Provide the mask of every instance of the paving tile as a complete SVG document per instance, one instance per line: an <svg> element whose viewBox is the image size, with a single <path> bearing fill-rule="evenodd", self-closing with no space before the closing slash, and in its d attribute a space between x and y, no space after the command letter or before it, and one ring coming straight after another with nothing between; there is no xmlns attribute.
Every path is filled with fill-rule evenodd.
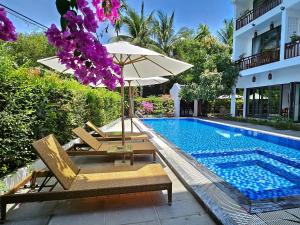
<svg viewBox="0 0 300 225"><path fill-rule="evenodd" d="M162 225L157 221L149 221L147 222L138 223L130 224L125 224L128 225Z"/></svg>
<svg viewBox="0 0 300 225"><path fill-rule="evenodd" d="M174 201L172 205L173 206L155 206L156 212L158 213L159 219L176 218L176 217L193 215L198 214L196 215L201 215L205 214L203 208L195 201L185 200L181 200L183 201Z"/></svg>
<svg viewBox="0 0 300 225"><path fill-rule="evenodd" d="M151 199L153 202L153 204L154 206L165 205L167 204L167 193L168 192L164 191L157 194L153 195L152 195ZM189 200L193 202L196 202L195 198L188 192L186 191L182 192L177 192L175 193L173 192L172 200L173 202L178 201Z"/></svg>
<svg viewBox="0 0 300 225"><path fill-rule="evenodd" d="M5 222L5 225L48 225L48 224L50 217L36 217L38 218L33 218L28 220L20 219L10 219Z"/></svg>
<svg viewBox="0 0 300 225"><path fill-rule="evenodd" d="M272 220L289 219L297 219L294 216L282 210L278 211L276 211L263 213L257 214L262 220L267 221Z"/></svg>
<svg viewBox="0 0 300 225"><path fill-rule="evenodd" d="M52 217L48 225L105 225L105 214L100 212L101 213L80 213L72 214L56 215Z"/></svg>
<svg viewBox="0 0 300 225"><path fill-rule="evenodd" d="M108 210L116 210L132 208L136 208L140 207L142 208L151 207L152 209L153 204L152 197L155 196L164 198L164 196L160 193L162 192L147 192L145 193L140 193L126 194L113 196L107 197L107 199L105 205L105 209Z"/></svg>
<svg viewBox="0 0 300 225"><path fill-rule="evenodd" d="M273 221L267 221L266 224L269 225L299 225L299 222L295 222L287 220L277 220Z"/></svg>
<svg viewBox="0 0 300 225"><path fill-rule="evenodd" d="M295 215L295 216L300 218L300 208L293 208L295 209L291 209L285 210L285 211L291 214Z"/></svg>
<svg viewBox="0 0 300 225"><path fill-rule="evenodd" d="M34 218L37 218L50 215L54 212L53 211L57 205L57 201L53 201L49 202L41 202L27 203L19 204L9 210L7 214L7 218L11 220L30 220Z"/></svg>
<svg viewBox="0 0 300 225"><path fill-rule="evenodd" d="M155 211L153 207L142 208L138 207L139 208L133 208L121 209L113 211L107 212L105 215L106 221L106 225L119 225L137 223L152 221L156 219L157 217L155 213Z"/></svg>
<svg viewBox="0 0 300 225"><path fill-rule="evenodd" d="M54 210L53 213L54 215L73 214L78 213L99 212L104 211L104 206L107 200L105 197L99 197L97 198L92 198L76 199L61 201L60 202Z"/></svg>
<svg viewBox="0 0 300 225"><path fill-rule="evenodd" d="M208 215L192 215L190 216L180 217L168 219L165 219L161 220L161 224L164 225L212 225L216 224L211 220Z"/></svg>

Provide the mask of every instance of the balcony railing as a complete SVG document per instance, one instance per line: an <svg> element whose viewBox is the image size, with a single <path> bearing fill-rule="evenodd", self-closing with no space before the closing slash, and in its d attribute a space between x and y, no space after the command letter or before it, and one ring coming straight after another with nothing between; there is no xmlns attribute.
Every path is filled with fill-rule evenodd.
<svg viewBox="0 0 300 225"><path fill-rule="evenodd" d="M268 0L247 13L238 19L237 18L236 25L236 30L237 30L245 26L266 13L282 3L282 0Z"/></svg>
<svg viewBox="0 0 300 225"><path fill-rule="evenodd" d="M300 56L300 40L297 40L299 41L287 43L285 46L285 59L293 58L299 56Z"/></svg>
<svg viewBox="0 0 300 225"><path fill-rule="evenodd" d="M265 51L261 53L244 58L241 59L235 62L240 70L244 70L256 67L263 65L272 63L280 60L280 48L276 49Z"/></svg>

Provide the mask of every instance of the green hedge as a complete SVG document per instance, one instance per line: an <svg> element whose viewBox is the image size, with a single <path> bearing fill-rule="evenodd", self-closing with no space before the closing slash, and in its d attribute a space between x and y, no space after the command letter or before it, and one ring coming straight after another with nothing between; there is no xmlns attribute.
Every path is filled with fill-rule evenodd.
<svg viewBox="0 0 300 225"><path fill-rule="evenodd" d="M153 115L162 115L164 116L168 114L173 114L174 112L174 104L172 99L165 97L150 96L146 98L139 97L135 98L135 104L136 110L142 109L141 108L141 103L144 102L149 102L153 103L154 108Z"/></svg>
<svg viewBox="0 0 300 225"><path fill-rule="evenodd" d="M210 113L222 113L222 111L226 111L226 112L230 113L230 111L231 99L216 99L211 105ZM243 108L243 100L241 99L236 99L236 107L237 111L241 111Z"/></svg>
<svg viewBox="0 0 300 225"><path fill-rule="evenodd" d="M73 80L62 80L55 74L47 73L41 77L30 73L26 68L16 70L12 68L9 62L3 59L0 64L0 165L0 176L10 172L36 158L31 145L33 141L52 133L56 136L61 143L65 143L72 138L71 130L78 126L82 126L89 119L99 126L103 125L119 117L120 98L119 94L102 89L94 89L81 85Z"/></svg>

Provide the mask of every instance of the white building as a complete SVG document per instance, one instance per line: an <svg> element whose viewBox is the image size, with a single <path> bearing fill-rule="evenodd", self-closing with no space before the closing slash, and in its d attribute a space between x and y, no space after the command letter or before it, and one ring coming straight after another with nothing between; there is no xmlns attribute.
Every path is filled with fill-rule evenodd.
<svg viewBox="0 0 300 225"><path fill-rule="evenodd" d="M299 104L300 84L300 0L234 0L235 21L234 44L233 58L237 63L240 69L240 76L232 95L231 113L235 117L235 93L236 89L244 89L244 98L243 116L248 117L269 118L280 115L286 116L295 121L300 121L300 108Z"/></svg>

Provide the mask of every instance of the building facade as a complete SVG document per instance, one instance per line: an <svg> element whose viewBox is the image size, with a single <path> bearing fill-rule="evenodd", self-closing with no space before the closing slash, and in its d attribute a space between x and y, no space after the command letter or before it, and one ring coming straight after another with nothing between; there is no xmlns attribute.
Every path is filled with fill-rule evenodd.
<svg viewBox="0 0 300 225"><path fill-rule="evenodd" d="M243 89L243 97L244 101L243 114L244 117L267 118L282 116L289 118L300 123L300 0L234 0L235 24L233 51L233 57L240 70L240 75L231 97L231 114L235 117L235 97L236 89Z"/></svg>

